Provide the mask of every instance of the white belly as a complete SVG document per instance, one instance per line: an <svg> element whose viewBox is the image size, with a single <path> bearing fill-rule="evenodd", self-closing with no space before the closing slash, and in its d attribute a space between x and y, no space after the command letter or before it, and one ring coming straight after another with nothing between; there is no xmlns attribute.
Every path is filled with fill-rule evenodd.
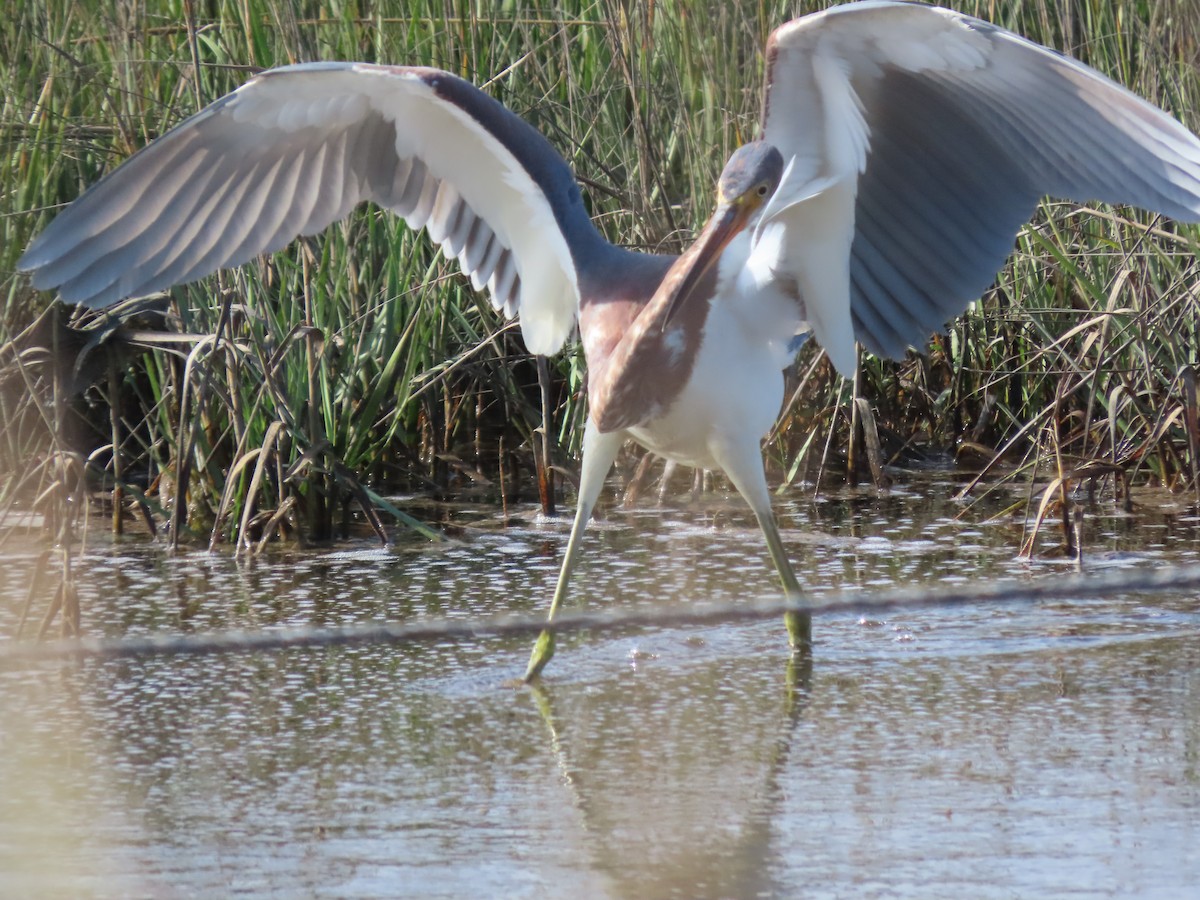
<svg viewBox="0 0 1200 900"><path fill-rule="evenodd" d="M628 431L632 439L660 456L690 466L709 469L720 468L713 456L712 446L757 442L771 429L780 411L783 398L783 368L788 362L786 346L792 335L788 323L796 320L792 302L759 294L755 298L720 296L712 304L695 364L688 382L664 415Z"/></svg>

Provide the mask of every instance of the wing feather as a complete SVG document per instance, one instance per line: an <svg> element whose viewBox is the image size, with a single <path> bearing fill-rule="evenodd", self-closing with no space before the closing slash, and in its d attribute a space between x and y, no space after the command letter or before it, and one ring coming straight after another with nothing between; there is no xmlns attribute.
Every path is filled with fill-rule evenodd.
<svg viewBox="0 0 1200 900"><path fill-rule="evenodd" d="M413 228L425 227L478 287L488 286L494 306L520 318L527 345L532 352L553 353L568 336L578 314L579 290L575 259L582 242L596 237L567 164L534 129L468 83L438 70L319 62L263 72L140 151L63 211L29 247L20 262L38 288L57 289L65 300L95 307L180 284L282 247L298 236L318 233L368 199L404 217Z"/></svg>
<svg viewBox="0 0 1200 900"><path fill-rule="evenodd" d="M853 369L855 339L880 355L898 357L984 292L1012 249L1015 235L1044 195L1136 205L1186 221L1200 221L1200 141L1175 120L1088 67L992 25L949 10L884 0L846 4L784 25L772 35L769 46L762 136L789 160L787 173L764 211L748 266L802 286L797 317L806 320L843 373ZM835 258L830 228L842 228L844 252ZM768 225L783 230L767 241ZM814 243L830 252L805 252Z"/></svg>
<svg viewBox="0 0 1200 900"><path fill-rule="evenodd" d="M476 290L480 290L490 282L502 256L507 252L503 245L490 230L486 248L483 257L478 266L472 268L471 273L472 282Z"/></svg>

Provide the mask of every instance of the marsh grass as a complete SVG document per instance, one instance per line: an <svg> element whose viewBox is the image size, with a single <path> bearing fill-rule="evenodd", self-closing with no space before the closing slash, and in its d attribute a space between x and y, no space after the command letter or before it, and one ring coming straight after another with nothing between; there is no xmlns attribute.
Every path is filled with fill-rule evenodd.
<svg viewBox="0 0 1200 900"><path fill-rule="evenodd" d="M0 23L4 160L0 179L0 511L34 511L61 537L101 498L116 530L132 517L170 535L254 549L279 534L319 540L362 522L379 531L398 523L430 537L437 533L405 512L396 492L470 490L498 504L527 484L542 418L536 368L513 325L504 323L425 239L372 207L279 255L171 292L130 319L68 320L13 271L21 250L58 209L134 151L262 68L304 60L345 59L440 66L472 79L543 130L579 172L594 215L612 240L641 248L677 252L703 221L722 162L757 129L762 47L771 29L794 14L793 4L578 3L306 2L287 0L93 2L19 5ZM846 477L846 458L854 459L850 409L875 429L884 463L957 449L984 485L1013 476L1061 491L1089 479L1115 491L1140 480L1198 492L1193 367L1197 358L1196 230L1118 210L1046 205L1017 242L1015 256L977 308L934 336L929 353L896 363L863 357L858 404L811 343L800 355L791 385L803 386L769 443L768 458L781 482ZM997 2L952 4L1082 58L1197 127L1197 2ZM551 364L551 463L570 473L584 421L582 353L572 345Z"/></svg>

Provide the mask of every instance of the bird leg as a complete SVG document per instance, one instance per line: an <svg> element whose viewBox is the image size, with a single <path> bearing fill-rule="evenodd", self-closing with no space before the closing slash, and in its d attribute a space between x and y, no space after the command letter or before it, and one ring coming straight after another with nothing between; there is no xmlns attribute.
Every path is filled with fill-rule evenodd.
<svg viewBox="0 0 1200 900"><path fill-rule="evenodd" d="M622 431L601 434L589 417L585 430L582 453L580 482L576 512L547 620L552 621L566 597L569 581L577 559L582 537L608 473L627 435ZM555 639L553 631L546 629L541 632L533 649L524 679L528 683L540 674L555 652Z"/></svg>
<svg viewBox="0 0 1200 900"><path fill-rule="evenodd" d="M785 593L790 600L802 597L802 591L784 547L772 511L768 508L765 513L755 510L756 517L766 540L769 552L782 582ZM797 652L804 654L810 653L812 645L812 623L810 613L785 612L785 623L788 633L790 646Z"/></svg>
<svg viewBox="0 0 1200 900"><path fill-rule="evenodd" d="M768 550L789 600L801 598L803 593L783 545L772 509L761 456L757 442L733 440L711 440L709 450L753 511L766 540ZM793 652L810 654L812 645L812 626L810 613L785 612L785 623Z"/></svg>

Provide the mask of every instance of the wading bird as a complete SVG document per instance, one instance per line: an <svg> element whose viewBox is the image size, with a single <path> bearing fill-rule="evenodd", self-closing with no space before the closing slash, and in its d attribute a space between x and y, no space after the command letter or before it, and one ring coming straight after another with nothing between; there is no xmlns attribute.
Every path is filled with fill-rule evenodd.
<svg viewBox="0 0 1200 900"><path fill-rule="evenodd" d="M39 289L57 289L63 300L96 308L193 280L314 234L367 199L426 229L499 310L518 318L529 352L552 355L578 326L589 369L589 402L577 509L549 615L560 609L600 487L623 443L631 439L669 460L724 471L756 515L786 593L802 593L772 515L759 444L779 413L790 341L810 330L840 372L849 375L856 365L856 340L874 353L898 358L987 289L1042 195L1136 205L1183 220L1200 221L1200 142L1176 121L1090 68L990 24L943 9L870 0L807 16L780 27L769 39L760 138L734 152L719 179L716 210L692 247L680 257L636 253L609 244L591 223L570 167L539 132L472 85L446 71L337 62L294 65L262 73L147 146L65 209L30 246L19 263ZM809 617L792 613L787 622L792 646L805 650L812 640ZM525 678L535 677L554 653L549 630L535 645Z"/></svg>

